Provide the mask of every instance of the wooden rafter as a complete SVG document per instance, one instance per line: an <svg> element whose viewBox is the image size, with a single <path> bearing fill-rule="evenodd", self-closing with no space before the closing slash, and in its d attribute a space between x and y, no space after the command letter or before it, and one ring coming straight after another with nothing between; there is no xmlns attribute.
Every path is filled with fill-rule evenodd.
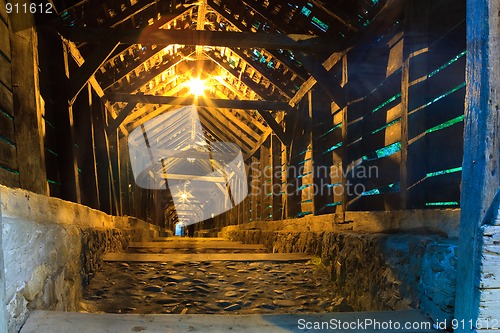
<svg viewBox="0 0 500 333"><path fill-rule="evenodd" d="M285 110L289 109L288 103L283 102L252 100L236 100L214 99L210 99L202 97L196 98L188 97L161 96L136 94L116 93L111 93L106 96L112 102L142 103L145 104L158 104L181 105L193 105L206 107L227 108L262 110Z"/></svg>
<svg viewBox="0 0 500 333"><path fill-rule="evenodd" d="M319 38L313 38L300 41L296 41L284 34L272 33L263 33L220 31L196 30L184 30L160 29L144 34L142 29L124 29L116 30L112 28L91 28L65 27L62 31L63 36L74 42L98 43L103 41L103 36L111 35L116 37L121 44L166 45L178 44L185 45L197 45L231 47L248 48L256 47L268 49L277 49L300 50L312 52L330 52L339 51L339 46L333 45Z"/></svg>
<svg viewBox="0 0 500 333"><path fill-rule="evenodd" d="M78 94L89 81L90 79L119 45L117 40L115 36L109 35L96 51L87 59L85 61L82 66L78 69L74 75L71 75L70 101L73 102Z"/></svg>

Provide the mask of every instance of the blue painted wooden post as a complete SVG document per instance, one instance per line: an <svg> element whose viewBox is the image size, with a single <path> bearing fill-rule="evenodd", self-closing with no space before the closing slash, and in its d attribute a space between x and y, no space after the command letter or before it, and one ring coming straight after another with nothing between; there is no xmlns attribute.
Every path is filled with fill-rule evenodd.
<svg viewBox="0 0 500 333"><path fill-rule="evenodd" d="M499 6L497 0L467 0L467 55L466 78L467 84L465 120L463 174L462 179L461 218L459 240L459 257L455 317L460 320L465 319L465 327L461 327L454 332L471 332L476 330L470 327L469 320L475 323L479 312L479 299L480 265L482 245L481 225L487 223L486 214L491 205L500 184L499 155L500 147L500 117L498 107L499 64L498 57L499 47L498 36L499 32L498 13Z"/></svg>

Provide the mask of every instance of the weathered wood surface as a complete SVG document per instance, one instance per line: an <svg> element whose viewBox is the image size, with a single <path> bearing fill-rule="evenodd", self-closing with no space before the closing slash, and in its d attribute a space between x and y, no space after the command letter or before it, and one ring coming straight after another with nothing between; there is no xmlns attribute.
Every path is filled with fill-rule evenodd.
<svg viewBox="0 0 500 333"><path fill-rule="evenodd" d="M17 159L23 163L19 163L20 183L22 188L41 194L48 194L48 188L46 178L46 167L44 157L43 132L42 125L42 108L38 81L39 75L37 68L38 62L36 31L32 28L17 30L29 21L32 26L34 18L29 15L13 15L10 22L13 31L18 31L11 34L12 60L12 74L13 94L15 113L15 128Z"/></svg>
<svg viewBox="0 0 500 333"><path fill-rule="evenodd" d="M325 40L320 38L311 38L301 41L296 41L284 34L272 33L235 32L227 31L191 30L158 29L145 34L142 29L131 29L118 31L111 28L72 28L66 27L63 32L63 35L73 42L101 42L106 36L115 35L120 42L124 44L141 44L148 45L152 44L165 45L177 44L188 45L202 45L232 47L247 48L257 47L267 49L285 49L294 50L323 51L338 51L339 46L331 43L325 43Z"/></svg>
<svg viewBox="0 0 500 333"><path fill-rule="evenodd" d="M27 322L22 328L21 333L61 333L65 332L98 333L106 332L110 333L133 332L166 332L185 333L194 332L217 333L231 332L252 333L271 333L304 332L306 328L300 328L298 324L299 318L307 322L328 322L332 320L340 322L364 322L366 318L381 323L400 323L400 327L404 327L405 323L425 323L428 327L432 327L432 323L424 316L415 310L399 311L308 314L251 315L206 315L202 314L196 315L152 315L118 314L94 314L63 312L36 311L29 317ZM430 328L395 330L382 330L374 329L369 331L392 333L398 332L419 333L438 332ZM339 333L360 333L368 331L362 328L350 330L334 330Z"/></svg>
<svg viewBox="0 0 500 333"><path fill-rule="evenodd" d="M462 190L459 255L457 288L455 314L456 318L473 319L477 318L479 306L481 302L478 287L481 276L481 255L483 255L481 225L490 222L485 220L486 215L492 204L500 184L500 115L498 111L499 97L500 68L498 64L498 52L500 45L498 38L500 31L500 19L498 15L500 5L499 1L479 0L467 0L467 36L466 101ZM491 264L486 269L494 269ZM470 330L459 330L456 332L465 332ZM497 318L500 311L496 309Z"/></svg>
<svg viewBox="0 0 500 333"><path fill-rule="evenodd" d="M482 289L497 289L498 295L497 299L500 301L500 226L485 226L483 229L483 248L481 272L481 283L480 285Z"/></svg>

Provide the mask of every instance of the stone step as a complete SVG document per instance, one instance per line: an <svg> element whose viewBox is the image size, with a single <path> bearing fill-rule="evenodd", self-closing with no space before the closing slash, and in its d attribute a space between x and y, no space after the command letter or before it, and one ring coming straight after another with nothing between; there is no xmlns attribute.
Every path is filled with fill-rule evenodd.
<svg viewBox="0 0 500 333"><path fill-rule="evenodd" d="M211 242L226 242L230 241L229 239L225 238L214 238L194 237L157 237L152 240L155 242L181 242L192 243Z"/></svg>
<svg viewBox="0 0 500 333"><path fill-rule="evenodd" d="M104 261L138 262L207 262L226 261L249 262L271 261L274 262L288 262L307 261L313 258L312 256L303 254L290 253L223 253L205 254L201 253L189 254L178 253L168 254L149 254L127 253L108 253L102 256Z"/></svg>
<svg viewBox="0 0 500 333"><path fill-rule="evenodd" d="M238 242L222 241L210 241L208 242L139 242L131 242L128 247L129 252L138 249L206 249L229 250L264 250L266 249L263 245L259 244L243 244Z"/></svg>
<svg viewBox="0 0 500 333"><path fill-rule="evenodd" d="M356 333L376 332L395 333L419 333L438 332L430 328L416 327L408 329L395 329L396 326L404 327L407 322L416 326L418 322L432 328L432 323L416 310L404 310L406 311L308 314L252 315L188 315L157 315L113 314L92 314L67 312L33 311L20 333L67 333L71 332L86 333L116 333L129 332L162 333L167 332L184 333L193 332L216 333L232 332L245 333L277 333L313 331L317 332ZM344 323L354 324L353 329L336 329L332 326L321 329L314 329L314 324L325 325ZM380 325L380 327L369 326L359 327L357 323L366 323L367 320ZM392 329L387 326L391 325Z"/></svg>

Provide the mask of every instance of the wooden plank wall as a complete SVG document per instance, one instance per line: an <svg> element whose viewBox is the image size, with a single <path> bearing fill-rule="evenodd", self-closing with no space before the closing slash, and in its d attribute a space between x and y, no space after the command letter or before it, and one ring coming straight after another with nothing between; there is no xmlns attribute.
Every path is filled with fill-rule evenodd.
<svg viewBox="0 0 500 333"><path fill-rule="evenodd" d="M16 149L16 141L14 127L14 110L12 86L12 61L9 21L5 9L5 0L0 0L0 183L12 187L19 187L19 173Z"/></svg>
<svg viewBox="0 0 500 333"><path fill-rule="evenodd" d="M368 31L367 35L372 34L371 38L366 38L345 57L347 65L332 69L334 77L347 77L346 87L348 99L347 106L340 110L333 110L334 119L329 136L334 168L341 165L346 176L332 181L332 185L344 183L344 196L335 195L332 205L342 204L346 210L382 210L459 207L460 193L461 165L463 154L463 123L465 91L465 1L455 2L445 0L423 4L409 0L407 8L402 8L395 21L387 22L382 34Z"/></svg>
<svg viewBox="0 0 500 333"><path fill-rule="evenodd" d="M298 174L290 173L282 180L284 188L287 184L288 195L283 197L284 212L279 218L355 210L386 210L460 207L460 184L463 153L463 129L465 90L465 1L428 1L410 0L384 12L364 31L358 44L339 60L329 72L333 81L344 88L348 104L341 108L332 102L330 115L321 114L316 108L322 104L312 102L312 109L307 112L308 97L304 97L296 109L285 117L286 133L292 137L291 147L284 147L281 160L283 169L299 170ZM250 194L249 203L249 217L245 222L265 219L267 202ZM315 178L314 173L319 166L330 168L328 196L321 198L313 195L316 186L325 180ZM266 147L253 157L253 161L263 163L268 152ZM232 224L220 216L220 225ZM257 183L261 181L250 174L250 180Z"/></svg>

